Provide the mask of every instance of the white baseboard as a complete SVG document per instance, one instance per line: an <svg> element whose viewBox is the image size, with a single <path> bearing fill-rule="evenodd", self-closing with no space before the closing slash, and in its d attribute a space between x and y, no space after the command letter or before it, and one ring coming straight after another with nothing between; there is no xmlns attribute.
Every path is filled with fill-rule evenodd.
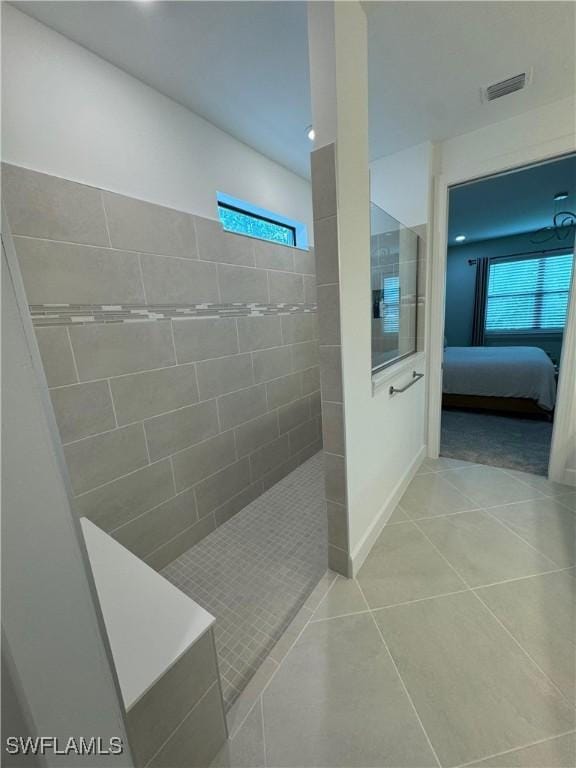
<svg viewBox="0 0 576 768"><path fill-rule="evenodd" d="M564 483L568 485L576 487L576 469L566 468L564 474Z"/></svg>
<svg viewBox="0 0 576 768"><path fill-rule="evenodd" d="M427 453L427 447L423 445L414 460L400 479L373 522L358 545L350 555L351 576L355 577L366 559L377 539L423 461Z"/></svg>

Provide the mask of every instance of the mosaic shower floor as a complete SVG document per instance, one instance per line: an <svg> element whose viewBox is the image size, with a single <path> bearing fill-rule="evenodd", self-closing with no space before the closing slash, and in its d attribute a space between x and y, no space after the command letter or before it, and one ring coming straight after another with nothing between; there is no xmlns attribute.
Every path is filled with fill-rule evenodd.
<svg viewBox="0 0 576 768"><path fill-rule="evenodd" d="M269 653L327 568L327 539L322 452L319 452L203 540L162 570L164 576L216 617L215 635L225 703L228 709Z"/></svg>

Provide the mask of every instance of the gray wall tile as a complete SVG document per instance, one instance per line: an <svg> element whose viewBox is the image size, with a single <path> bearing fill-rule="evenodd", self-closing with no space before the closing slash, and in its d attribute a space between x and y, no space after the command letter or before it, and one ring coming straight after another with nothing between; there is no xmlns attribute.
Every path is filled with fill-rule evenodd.
<svg viewBox="0 0 576 768"><path fill-rule="evenodd" d="M315 274L315 263L314 250L311 246L308 250L295 249L294 254L294 270L296 273L307 274Z"/></svg>
<svg viewBox="0 0 576 768"><path fill-rule="evenodd" d="M253 482L259 480L267 473L277 466L287 461L290 457L290 443L288 435L284 435L260 449L250 456L250 461L252 477Z"/></svg>
<svg viewBox="0 0 576 768"><path fill-rule="evenodd" d="M145 561L153 568L160 570L204 538L215 529L215 525L213 516L209 515L198 522L152 552L150 555L146 556Z"/></svg>
<svg viewBox="0 0 576 768"><path fill-rule="evenodd" d="M320 350L321 384L322 399L337 402L342 402L342 381L341 358L341 350L339 346L326 347L321 345Z"/></svg>
<svg viewBox="0 0 576 768"><path fill-rule="evenodd" d="M322 407L322 417L323 437L324 447L327 452L345 456L344 443L343 405L339 403L325 402Z"/></svg>
<svg viewBox="0 0 576 768"><path fill-rule="evenodd" d="M196 403L198 398L195 368L193 364L168 367L164 369L129 375L111 379L110 384L117 418L120 425L140 420Z"/></svg>
<svg viewBox="0 0 576 768"><path fill-rule="evenodd" d="M320 433L320 429L318 417L314 418L297 427L289 433L290 443L290 454L293 455L299 452L312 443L318 440Z"/></svg>
<svg viewBox="0 0 576 768"><path fill-rule="evenodd" d="M319 367L316 366L301 372L301 379L302 393L303 395L310 394L319 390L320 388L320 374Z"/></svg>
<svg viewBox="0 0 576 768"><path fill-rule="evenodd" d="M333 216L317 221L314 226L315 234L315 247L317 278L318 285L339 283L338 240L337 217Z"/></svg>
<svg viewBox="0 0 576 768"><path fill-rule="evenodd" d="M262 481L264 491L266 491L296 469L298 465L297 457L291 457L290 459L273 469L265 475L263 476Z"/></svg>
<svg viewBox="0 0 576 768"><path fill-rule="evenodd" d="M320 392L318 392L313 394L308 398L310 406L310 416L317 415L321 415L321 399Z"/></svg>
<svg viewBox="0 0 576 768"><path fill-rule="evenodd" d="M280 433L282 434L296 427L310 418L309 402L308 398L303 398L279 409L278 413L279 427Z"/></svg>
<svg viewBox="0 0 576 768"><path fill-rule="evenodd" d="M170 461L166 459L150 465L101 487L77 497L74 501L74 507L78 516L86 516L105 531L109 531L127 522L173 496L174 490Z"/></svg>
<svg viewBox="0 0 576 768"><path fill-rule="evenodd" d="M216 265L204 262L145 254L140 256L147 301L152 304L177 303L191 304L207 302L212 303L219 303L219 296L216 271Z"/></svg>
<svg viewBox="0 0 576 768"><path fill-rule="evenodd" d="M103 198L112 244L116 248L188 258L197 258L197 252L193 221L193 217L189 214L136 199L104 191Z"/></svg>
<svg viewBox="0 0 576 768"><path fill-rule="evenodd" d="M198 245L199 257L203 260L247 266L254 266L254 252L253 239L224 231L220 222L200 217L195 217L195 223Z"/></svg>
<svg viewBox="0 0 576 768"><path fill-rule="evenodd" d="M54 240L105 246L109 244L100 190L52 176L9 165L3 164L2 169L3 196L11 229L13 235L24 235Z"/></svg>
<svg viewBox="0 0 576 768"><path fill-rule="evenodd" d="M291 346L292 351L293 371L300 371L308 369L318 364L319 360L319 344L316 340L295 344Z"/></svg>
<svg viewBox="0 0 576 768"><path fill-rule="evenodd" d="M138 517L115 531L113 535L116 540L142 559L163 544L167 542L198 521L194 491L189 490L174 497Z"/></svg>
<svg viewBox="0 0 576 768"><path fill-rule="evenodd" d="M169 321L141 321L130 323L88 325L68 328L81 380L90 380L174 365L175 358Z"/></svg>
<svg viewBox="0 0 576 768"><path fill-rule="evenodd" d="M345 461L343 457L325 453L324 456L325 480L325 485L326 499L332 501L342 504L346 504L346 488Z"/></svg>
<svg viewBox="0 0 576 768"><path fill-rule="evenodd" d="M317 288L316 279L314 275L303 275L304 285L304 299L305 303L311 304L315 304L317 300Z"/></svg>
<svg viewBox="0 0 576 768"><path fill-rule="evenodd" d="M266 350L252 352L255 382L260 383L268 381L289 374L292 370L292 364L291 351L289 347L285 346Z"/></svg>
<svg viewBox="0 0 576 768"><path fill-rule="evenodd" d="M182 408L179 410L154 417L144 422L145 433L151 460L153 461L164 457L214 436L219 432L215 399Z"/></svg>
<svg viewBox="0 0 576 768"><path fill-rule="evenodd" d="M128 724L131 744L133 748L139 765L145 765L182 722L210 687L217 680L217 667L211 633L210 629L192 646L186 652L128 711ZM169 763L160 763L164 766Z"/></svg>
<svg viewBox="0 0 576 768"><path fill-rule="evenodd" d="M348 532L347 511L346 506L329 500L326 504L327 508L328 528L328 540L331 545L343 550L348 551Z"/></svg>
<svg viewBox="0 0 576 768"><path fill-rule="evenodd" d="M328 564L330 569L347 577L351 577L352 574L350 560L348 552L329 543L328 550Z"/></svg>
<svg viewBox="0 0 576 768"><path fill-rule="evenodd" d="M146 465L148 461L142 425L138 424L85 439L63 448L73 489L77 495Z"/></svg>
<svg viewBox="0 0 576 768"><path fill-rule="evenodd" d="M32 304L67 304L84 303L88 304L125 303L140 304L145 302L137 254L87 246L18 237L14 237L14 241L20 264L28 302Z"/></svg>
<svg viewBox="0 0 576 768"><path fill-rule="evenodd" d="M259 481L249 486L231 499L216 509L213 513L215 520L217 527L230 519L236 514L262 494L263 490L262 483Z"/></svg>
<svg viewBox="0 0 576 768"><path fill-rule="evenodd" d="M266 394L265 385L257 385L247 389L226 395L222 396L218 399L218 409L220 417L221 428L225 430L237 426L242 423L255 418L266 412Z"/></svg>
<svg viewBox="0 0 576 768"><path fill-rule="evenodd" d="M302 393L301 386L301 378L299 373L295 373L270 382L266 384L266 394L269 409L274 409L285 405L301 397Z"/></svg>
<svg viewBox="0 0 576 768"><path fill-rule="evenodd" d="M203 768L209 765L226 740L226 730L219 686L215 684L153 759L150 763L150 768Z"/></svg>
<svg viewBox="0 0 576 768"><path fill-rule="evenodd" d="M234 432L228 431L176 454L172 458L177 492L189 488L205 478L234 462L236 458Z"/></svg>
<svg viewBox="0 0 576 768"><path fill-rule="evenodd" d="M293 254L295 249L291 247L272 243L262 240L254 239L254 245L255 263L257 267L266 269L287 271L292 272L294 268Z"/></svg>
<svg viewBox="0 0 576 768"><path fill-rule="evenodd" d="M200 482L196 487L196 497L199 515L203 517L211 512L239 493L251 483L249 461L247 457L243 459Z"/></svg>
<svg viewBox="0 0 576 768"><path fill-rule="evenodd" d="M278 437L278 420L276 412L264 414L264 415L246 423L236 429L236 445L239 458L249 454Z"/></svg>
<svg viewBox="0 0 576 768"><path fill-rule="evenodd" d="M207 399L221 395L251 386L254 382L251 354L240 355L220 358L197 363L198 386L201 399Z"/></svg>
<svg viewBox="0 0 576 768"><path fill-rule="evenodd" d="M296 454L296 458L299 465L303 463L322 450L322 440L323 439L319 438L305 447Z"/></svg>
<svg viewBox="0 0 576 768"><path fill-rule="evenodd" d="M335 157L336 149L335 144L330 144L311 152L311 164L313 215L315 222L326 217L336 215L337 211L336 188L336 168Z"/></svg>
<svg viewBox="0 0 576 768"><path fill-rule="evenodd" d="M319 286L318 291L318 323L320 344L325 345L335 345L340 344L340 306L339 289L338 285L331 285L329 286Z"/></svg>
<svg viewBox="0 0 576 768"><path fill-rule="evenodd" d="M268 289L267 274L264 270L246 267L240 267L228 265L218 265L218 277L220 288L221 301L225 303L242 302L268 303L269 299Z"/></svg>
<svg viewBox="0 0 576 768"><path fill-rule="evenodd" d="M302 275L284 273L282 272L270 272L269 276L270 298L270 303L304 303L304 284Z"/></svg>
<svg viewBox="0 0 576 768"><path fill-rule="evenodd" d="M285 344L293 344L301 342L310 341L318 338L318 330L316 313L303 313L299 314L282 316L282 330L283 340Z"/></svg>
<svg viewBox="0 0 576 768"><path fill-rule="evenodd" d="M179 319L173 321L175 343L178 361L182 363L214 358L235 354L239 351L235 319L195 318L193 319Z"/></svg>
<svg viewBox="0 0 576 768"><path fill-rule="evenodd" d="M47 327L45 328L35 328L36 336L48 386L59 386L74 383L77 379L67 327Z"/></svg>
<svg viewBox="0 0 576 768"><path fill-rule="evenodd" d="M108 384L105 380L83 384L77 384L52 390L50 394L62 442L65 443L112 429L116 426Z"/></svg>
<svg viewBox="0 0 576 768"><path fill-rule="evenodd" d="M237 319L240 350L243 352L275 347L282 345L281 320L280 316L256 316L254 317L243 317Z"/></svg>

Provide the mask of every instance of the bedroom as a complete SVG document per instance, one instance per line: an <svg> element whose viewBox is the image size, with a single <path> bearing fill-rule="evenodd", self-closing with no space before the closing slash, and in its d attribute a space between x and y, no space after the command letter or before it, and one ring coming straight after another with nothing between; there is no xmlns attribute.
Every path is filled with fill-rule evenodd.
<svg viewBox="0 0 576 768"><path fill-rule="evenodd" d="M449 197L448 250L446 288L441 447L443 456L547 476L556 400L556 391L571 284L576 216L576 154L511 172L478 180L452 188Z"/></svg>

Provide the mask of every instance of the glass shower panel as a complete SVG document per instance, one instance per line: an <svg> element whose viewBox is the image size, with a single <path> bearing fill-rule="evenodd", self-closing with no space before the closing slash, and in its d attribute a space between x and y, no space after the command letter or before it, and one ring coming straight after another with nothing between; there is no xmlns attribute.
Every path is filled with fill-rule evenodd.
<svg viewBox="0 0 576 768"><path fill-rule="evenodd" d="M417 335L418 237L416 233L402 224L375 204L371 203L370 215L371 223L372 355L372 373L377 372L397 361L416 352Z"/></svg>

